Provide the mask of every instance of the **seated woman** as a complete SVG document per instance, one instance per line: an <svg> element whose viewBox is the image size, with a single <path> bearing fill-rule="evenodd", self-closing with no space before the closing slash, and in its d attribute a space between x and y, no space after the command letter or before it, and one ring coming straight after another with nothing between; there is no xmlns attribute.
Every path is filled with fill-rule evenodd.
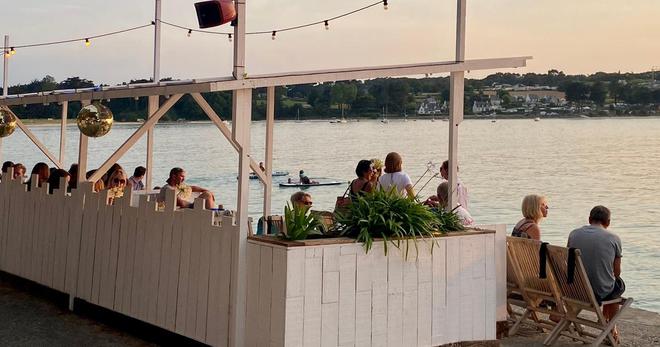
<svg viewBox="0 0 660 347"><path fill-rule="evenodd" d="M48 182L49 190L49 194L53 194L54 190L67 189L67 186L70 180L70 175L66 170L60 169L55 169L51 175L49 177ZM66 183L64 187L60 187L60 178L66 178Z"/></svg>
<svg viewBox="0 0 660 347"><path fill-rule="evenodd" d="M385 173L379 179L379 186L383 189L387 191L394 188L396 192L403 197L407 196L408 198L415 199L415 194L413 188L412 182L408 174L402 171L402 158L397 152L391 152L386 156L385 163Z"/></svg>
<svg viewBox="0 0 660 347"><path fill-rule="evenodd" d="M117 168L119 169L114 170L111 175L108 179L108 184L107 189L110 190L108 197L108 204L114 204L115 201L123 196L124 189L126 186L128 180L127 176L125 172L122 168Z"/></svg>
<svg viewBox="0 0 660 347"><path fill-rule="evenodd" d="M437 188L437 208L446 209L449 202L449 182L442 182ZM457 216L461 222L465 226L471 226L475 224L474 220L468 211L459 204L453 211Z"/></svg>
<svg viewBox="0 0 660 347"><path fill-rule="evenodd" d="M525 196L522 202L522 213L524 218L519 221L514 227L511 235L515 237L530 238L536 240L541 240L541 231L539 225L540 221L547 216L549 208L545 197L533 194Z"/></svg>
<svg viewBox="0 0 660 347"><path fill-rule="evenodd" d="M50 170L47 164L42 162L38 162L33 168L29 180L26 182L28 191L32 190L31 189L32 183L32 175L38 175L38 180L36 183L38 187L42 187L43 184L48 182L50 174Z"/></svg>
<svg viewBox="0 0 660 347"><path fill-rule="evenodd" d="M22 181L24 177L26 172L26 168L23 164L19 163L17 163L13 165L14 171L13 177L16 181L17 179Z"/></svg>
<svg viewBox="0 0 660 347"><path fill-rule="evenodd" d="M95 192L97 193L105 189L105 184L103 179L101 178L95 182L92 188L93 192ZM94 169L87 172L86 173L86 178L88 179L98 170Z"/></svg>
<svg viewBox="0 0 660 347"><path fill-rule="evenodd" d="M164 202L166 198L166 191L171 190L175 191L176 201L176 206L182 208L193 208L194 198L192 193L196 192L200 193L198 197L205 200L205 209L211 209L215 207L215 199L213 193L206 189L196 186L189 186L184 183L186 173L182 168L176 167L171 169L170 173L165 185L160 190L160 194L158 200L160 202Z"/></svg>
<svg viewBox="0 0 660 347"><path fill-rule="evenodd" d="M374 190L375 186L372 180L375 171L372 162L368 160L360 160L357 165L355 170L357 178L352 181L350 187L350 194L351 200L355 201L358 196L368 193Z"/></svg>

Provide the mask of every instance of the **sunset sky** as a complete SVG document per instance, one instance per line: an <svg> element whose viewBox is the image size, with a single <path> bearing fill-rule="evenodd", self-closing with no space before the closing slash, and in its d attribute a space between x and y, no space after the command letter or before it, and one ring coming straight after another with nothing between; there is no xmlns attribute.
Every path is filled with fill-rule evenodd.
<svg viewBox="0 0 660 347"><path fill-rule="evenodd" d="M660 0L615 0L468 0L466 59L532 55L528 68L511 70L517 72L544 72L554 67L569 74L603 71L642 72L660 66ZM330 23L330 30L326 31L322 25L297 31L280 33L274 41L267 35L247 37L247 70L250 74L453 60L456 0L389 0L389 11L379 6ZM149 23L153 18L153 0L59 0L0 0L0 35L10 34L11 46L89 36ZM60 80L72 76L80 76L101 83L118 83L135 78L150 78L152 69L153 28L146 28L134 32L96 40L88 48L81 42L45 47L20 49L10 60L9 84L24 83L49 74ZM196 33L187 38L186 31L163 26L161 76L181 79L226 76L231 73L232 45L226 37ZM370 0L248 0L248 31L269 30L325 19L374 2ZM163 0L163 20L189 27L198 28L192 0ZM471 72L467 77L481 77L495 71ZM229 32L232 27L224 26L213 30Z"/></svg>

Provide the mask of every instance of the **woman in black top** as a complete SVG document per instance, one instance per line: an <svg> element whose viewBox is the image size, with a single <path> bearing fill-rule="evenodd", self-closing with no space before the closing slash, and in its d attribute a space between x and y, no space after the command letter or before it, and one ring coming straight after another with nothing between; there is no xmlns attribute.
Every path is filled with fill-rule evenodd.
<svg viewBox="0 0 660 347"><path fill-rule="evenodd" d="M355 171L358 178L357 178L351 182L350 191L350 195L352 200L354 200L360 195L373 191L374 187L374 184L371 180L374 173L374 168L372 163L368 160L360 160L357 165Z"/></svg>

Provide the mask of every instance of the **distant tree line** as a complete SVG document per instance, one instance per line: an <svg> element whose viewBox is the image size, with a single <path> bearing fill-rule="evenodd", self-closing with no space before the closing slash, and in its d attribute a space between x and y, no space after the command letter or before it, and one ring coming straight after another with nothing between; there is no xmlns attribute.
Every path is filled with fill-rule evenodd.
<svg viewBox="0 0 660 347"><path fill-rule="evenodd" d="M449 100L449 77L428 77L419 79L409 78L385 78L362 81L357 80L333 83L311 84L277 87L275 109L277 118L314 117L338 117L344 115L352 117L377 117L384 112L390 114L414 114L420 100L430 96L441 102ZM652 72L638 73L608 73L600 72L590 75L568 75L553 69L544 74L530 73L523 74L509 73L494 73L482 79L467 79L465 86L465 109L469 112L473 101L487 99L483 92L484 88L502 84L552 87L564 92L568 101L580 104L592 102L603 106L608 100L614 103L643 104L660 104L660 89L649 88ZM54 90L88 88L98 85L93 81L78 77L70 77L58 83L51 75L25 84L20 84L9 87L9 94L23 94ZM114 99L102 102L109 106L118 121L133 121L147 118L147 97ZM205 115L190 96L186 94L164 117L165 121L179 119L196 120L207 119ZM12 108L16 114L25 118L60 118L60 106L36 104ZM232 92L216 92L203 94L207 101L221 117L228 120L231 116ZM253 119L264 119L266 112L266 89L257 89L253 94ZM75 118L80 108L80 103L71 102L69 108L69 118ZM512 103L509 94L503 91L499 93L505 106ZM148 80L132 80L128 83L150 82Z"/></svg>

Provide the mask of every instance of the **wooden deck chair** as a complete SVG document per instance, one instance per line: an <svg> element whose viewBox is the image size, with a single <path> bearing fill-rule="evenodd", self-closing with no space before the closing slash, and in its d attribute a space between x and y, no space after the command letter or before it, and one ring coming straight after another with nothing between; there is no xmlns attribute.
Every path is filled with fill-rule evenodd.
<svg viewBox="0 0 660 347"><path fill-rule="evenodd" d="M324 226L325 230L328 230L335 226L335 218L334 213L333 213L329 211L325 211L311 210L310 213L316 215Z"/></svg>
<svg viewBox="0 0 660 347"><path fill-rule="evenodd" d="M507 310L509 317L510 324L514 324L523 316L520 311L524 311L527 305L522 294L519 283L514 270L513 266L511 253L507 246ZM531 318L535 321L537 321L537 315L532 311ZM520 308L520 310L514 310L514 307Z"/></svg>
<svg viewBox="0 0 660 347"><path fill-rule="evenodd" d="M525 310L522 315L514 324L509 331L509 335L515 335L519 328L521 323L530 319L532 324L539 328L549 330L555 329L556 323L546 319L542 319L537 315L540 313L562 317L564 312L560 297L558 286L548 263L546 261L545 270L546 278L540 278L540 251L542 243L539 241L515 237L507 237L507 248L511 255L511 261L514 274L518 281L519 289L526 304ZM555 310L548 309L546 306L549 302L555 305Z"/></svg>
<svg viewBox="0 0 660 347"><path fill-rule="evenodd" d="M554 343L562 332L573 323L580 336L573 337L593 346L599 346L606 337L613 346L618 346L611 333L612 329L624 310L628 308L633 302L633 298L620 298L605 302L601 304L619 303L621 306L619 312L608 323L604 318L601 305L597 301L586 273L579 250L575 249L575 269L572 283L568 283L568 259L569 251L567 247L548 246L548 261L558 281L561 299L566 309L565 317L558 323L557 327L543 343L547 345ZM591 320L583 315L579 316L581 311L589 311L595 313L597 319ZM600 331L599 335L584 330L584 325Z"/></svg>

